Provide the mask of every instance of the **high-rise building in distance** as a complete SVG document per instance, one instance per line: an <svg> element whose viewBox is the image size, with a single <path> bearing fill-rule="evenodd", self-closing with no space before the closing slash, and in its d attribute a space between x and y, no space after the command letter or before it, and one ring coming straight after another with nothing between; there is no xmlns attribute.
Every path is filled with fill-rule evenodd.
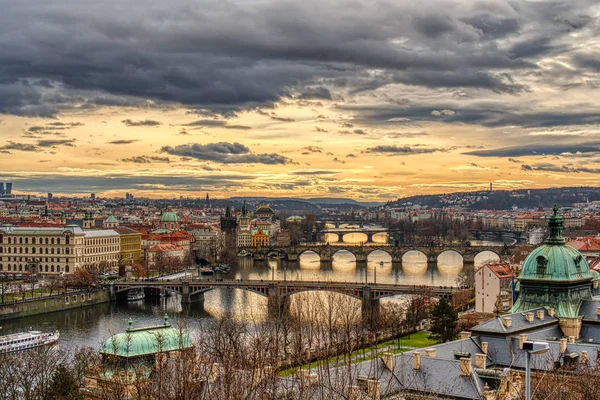
<svg viewBox="0 0 600 400"><path fill-rule="evenodd" d="M0 195L4 195L5 193L4 183L0 183Z"/></svg>
<svg viewBox="0 0 600 400"><path fill-rule="evenodd" d="M96 196L95 193L91 193L90 198L93 200L95 200Z"/></svg>
<svg viewBox="0 0 600 400"><path fill-rule="evenodd" d="M47 197L48 199L49 200L53 198L53 193L48 193Z"/></svg>
<svg viewBox="0 0 600 400"><path fill-rule="evenodd" d="M6 182L5 193L7 195L11 195L12 193L12 183L8 182L7 184Z"/></svg>

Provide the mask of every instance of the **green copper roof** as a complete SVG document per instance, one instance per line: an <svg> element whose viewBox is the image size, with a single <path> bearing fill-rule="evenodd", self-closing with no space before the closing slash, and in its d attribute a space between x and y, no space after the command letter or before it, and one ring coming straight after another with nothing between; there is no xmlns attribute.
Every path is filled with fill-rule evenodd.
<svg viewBox="0 0 600 400"><path fill-rule="evenodd" d="M118 221L112 214L104 221L107 223L118 223Z"/></svg>
<svg viewBox="0 0 600 400"><path fill-rule="evenodd" d="M538 247L531 252L524 262L519 280L567 281L593 279L586 259L577 250L570 246L564 245L545 244Z"/></svg>
<svg viewBox="0 0 600 400"><path fill-rule="evenodd" d="M164 213L161 218L161 222L179 222L179 218L178 218L177 214L171 211L168 211Z"/></svg>
<svg viewBox="0 0 600 400"><path fill-rule="evenodd" d="M541 307L554 307L557 317L576 317L582 301L591 299L591 282L594 277L585 258L575 248L566 245L562 236L563 225L563 217L558 214L558 209L555 205L553 214L548 220L550 235L544 244L533 250L525 260L519 278L519 296L510 312L522 312Z"/></svg>
<svg viewBox="0 0 600 400"><path fill-rule="evenodd" d="M126 332L114 335L104 342L101 353L106 354L124 357L138 357L157 353L191 348L192 344L188 333L175 328L172 328L165 317L165 324L161 326L134 329L130 320L129 327Z"/></svg>

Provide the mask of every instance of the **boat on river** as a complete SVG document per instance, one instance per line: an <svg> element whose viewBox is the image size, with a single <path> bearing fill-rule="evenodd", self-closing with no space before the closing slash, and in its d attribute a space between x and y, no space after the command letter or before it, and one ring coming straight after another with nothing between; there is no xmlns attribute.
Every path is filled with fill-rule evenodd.
<svg viewBox="0 0 600 400"><path fill-rule="evenodd" d="M231 268L226 264L218 264L218 265L214 267L214 271L221 274L227 274L231 272Z"/></svg>
<svg viewBox="0 0 600 400"><path fill-rule="evenodd" d="M127 301L136 301L141 300L145 298L145 293L143 289L131 289L127 294Z"/></svg>
<svg viewBox="0 0 600 400"><path fill-rule="evenodd" d="M209 267L201 267L200 270L201 275L213 275L214 273L214 272L213 268Z"/></svg>
<svg viewBox="0 0 600 400"><path fill-rule="evenodd" d="M59 331L44 333L40 331L30 331L2 336L0 336L0 353L9 353L21 351L47 345L51 345L57 342L60 336Z"/></svg>

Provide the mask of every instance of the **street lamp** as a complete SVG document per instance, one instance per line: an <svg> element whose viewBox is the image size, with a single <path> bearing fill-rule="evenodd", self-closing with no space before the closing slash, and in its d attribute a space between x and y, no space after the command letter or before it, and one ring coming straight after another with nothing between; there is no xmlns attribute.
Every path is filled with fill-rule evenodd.
<svg viewBox="0 0 600 400"><path fill-rule="evenodd" d="M530 400L531 378L531 355L538 355L546 353L549 349L549 345L547 342L535 341L525 341L523 344L523 348L526 352L526 400Z"/></svg>

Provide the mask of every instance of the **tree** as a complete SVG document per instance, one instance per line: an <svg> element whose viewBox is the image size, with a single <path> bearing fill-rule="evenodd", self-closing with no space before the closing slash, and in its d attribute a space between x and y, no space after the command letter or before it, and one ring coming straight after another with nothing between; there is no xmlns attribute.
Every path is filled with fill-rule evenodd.
<svg viewBox="0 0 600 400"><path fill-rule="evenodd" d="M80 268L73 273L71 282L73 286L80 287L88 287L94 285L94 278L92 274L86 269Z"/></svg>
<svg viewBox="0 0 600 400"><path fill-rule="evenodd" d="M59 365L56 369L53 375L45 398L49 400L78 400L83 398L79 389L79 385L72 372L62 365Z"/></svg>
<svg viewBox="0 0 600 400"><path fill-rule="evenodd" d="M442 298L433 309L431 315L432 315L431 338L441 343L451 341L456 339L458 335L457 322L458 324L458 315L452 308L450 303L446 299Z"/></svg>
<svg viewBox="0 0 600 400"><path fill-rule="evenodd" d="M142 265L138 263L137 263L132 266L132 273L133 277L137 279L144 278L146 275L146 271Z"/></svg>

